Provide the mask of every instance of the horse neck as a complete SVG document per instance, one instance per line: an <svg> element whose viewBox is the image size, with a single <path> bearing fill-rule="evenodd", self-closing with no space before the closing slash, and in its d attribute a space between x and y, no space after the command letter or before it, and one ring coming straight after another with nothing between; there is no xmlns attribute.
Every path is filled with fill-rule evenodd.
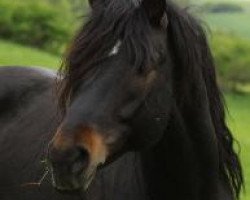
<svg viewBox="0 0 250 200"><path fill-rule="evenodd" d="M186 121L176 107L172 114L163 138L154 148L147 151L142 155L142 163L144 175L146 182L148 194L152 200L172 199L179 200L201 200L199 199L208 200L219 200L216 189L218 181L215 177L212 184L207 182L204 178L206 176L206 170L204 170L204 165L200 156L197 152L197 145L189 131L185 123Z"/></svg>
<svg viewBox="0 0 250 200"><path fill-rule="evenodd" d="M186 119L184 119L182 115L176 107L173 112L169 121L168 126L162 139L157 145L142 152L138 153L133 152L127 153L111 164L100 171L92 187L90 188L87 199L108 200L112 199L127 200L169 200L173 199L178 200L211 200L232 199L230 198L224 198L226 194L217 194L219 191L215 188L221 187L218 178L211 178L213 182L209 182L205 179L207 171L204 167L203 158L197 151L197 141L194 141L186 123Z"/></svg>
<svg viewBox="0 0 250 200"><path fill-rule="evenodd" d="M160 200L166 199L184 200L182 199L191 200L201 199L198 192L201 186L199 178L199 164L196 158L192 144L189 137L185 133L182 126L174 121L170 121L169 126L163 138L159 144L153 149L145 153L142 157L143 169L147 187L148 194L151 200Z"/></svg>

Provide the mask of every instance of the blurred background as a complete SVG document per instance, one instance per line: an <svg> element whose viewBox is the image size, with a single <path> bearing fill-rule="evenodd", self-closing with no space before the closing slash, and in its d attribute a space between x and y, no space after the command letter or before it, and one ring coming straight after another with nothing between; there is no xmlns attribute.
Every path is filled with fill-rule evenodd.
<svg viewBox="0 0 250 200"><path fill-rule="evenodd" d="M246 191L242 195L242 200L250 200L250 134L247 133L250 131L250 0L176 0L181 6L189 8L191 13L202 20L205 28L207 29L208 36L217 66L218 77L218 81L225 95L229 112L227 120L231 128L240 144L239 148L236 144L235 148L240 152L241 159L243 163L246 183ZM60 65L62 55L67 45L70 41L74 33L81 24L88 11L88 3L84 0L0 0L0 65L23 65L44 67L56 70Z"/></svg>

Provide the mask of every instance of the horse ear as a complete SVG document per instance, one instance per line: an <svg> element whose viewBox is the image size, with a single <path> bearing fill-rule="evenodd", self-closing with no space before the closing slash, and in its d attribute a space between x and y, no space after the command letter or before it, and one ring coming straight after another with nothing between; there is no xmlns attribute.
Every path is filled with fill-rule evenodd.
<svg viewBox="0 0 250 200"><path fill-rule="evenodd" d="M93 7L94 0L88 0L90 6Z"/></svg>
<svg viewBox="0 0 250 200"><path fill-rule="evenodd" d="M148 16L150 20L153 25L160 25L166 9L166 0L143 0L142 3L142 7L145 9Z"/></svg>

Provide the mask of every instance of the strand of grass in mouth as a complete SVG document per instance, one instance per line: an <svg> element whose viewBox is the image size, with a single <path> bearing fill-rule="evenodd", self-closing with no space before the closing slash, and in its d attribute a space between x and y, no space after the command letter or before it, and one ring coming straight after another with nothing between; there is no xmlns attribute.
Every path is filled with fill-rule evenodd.
<svg viewBox="0 0 250 200"><path fill-rule="evenodd" d="M48 174L49 174L49 170L47 169L46 169L43 175L39 181L38 182L34 182L26 183L22 184L21 187L25 187L34 186L40 187L43 182ZM46 159L45 161L42 161L42 163L46 163Z"/></svg>

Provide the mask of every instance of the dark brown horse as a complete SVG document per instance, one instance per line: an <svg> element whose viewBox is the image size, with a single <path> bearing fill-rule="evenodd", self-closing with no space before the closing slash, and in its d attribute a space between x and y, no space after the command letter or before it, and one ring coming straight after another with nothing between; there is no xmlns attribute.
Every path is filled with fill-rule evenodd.
<svg viewBox="0 0 250 200"><path fill-rule="evenodd" d="M85 199L92 200L233 200L238 198L243 181L241 167L238 157L233 149L234 140L225 122L224 105L217 85L213 60L204 32L198 21L169 1L161 0L94 0L90 2L92 9L87 21L75 37L58 76L52 72L22 67L5 67L0 70L0 200L49 200ZM58 93L53 90L56 80Z"/></svg>

